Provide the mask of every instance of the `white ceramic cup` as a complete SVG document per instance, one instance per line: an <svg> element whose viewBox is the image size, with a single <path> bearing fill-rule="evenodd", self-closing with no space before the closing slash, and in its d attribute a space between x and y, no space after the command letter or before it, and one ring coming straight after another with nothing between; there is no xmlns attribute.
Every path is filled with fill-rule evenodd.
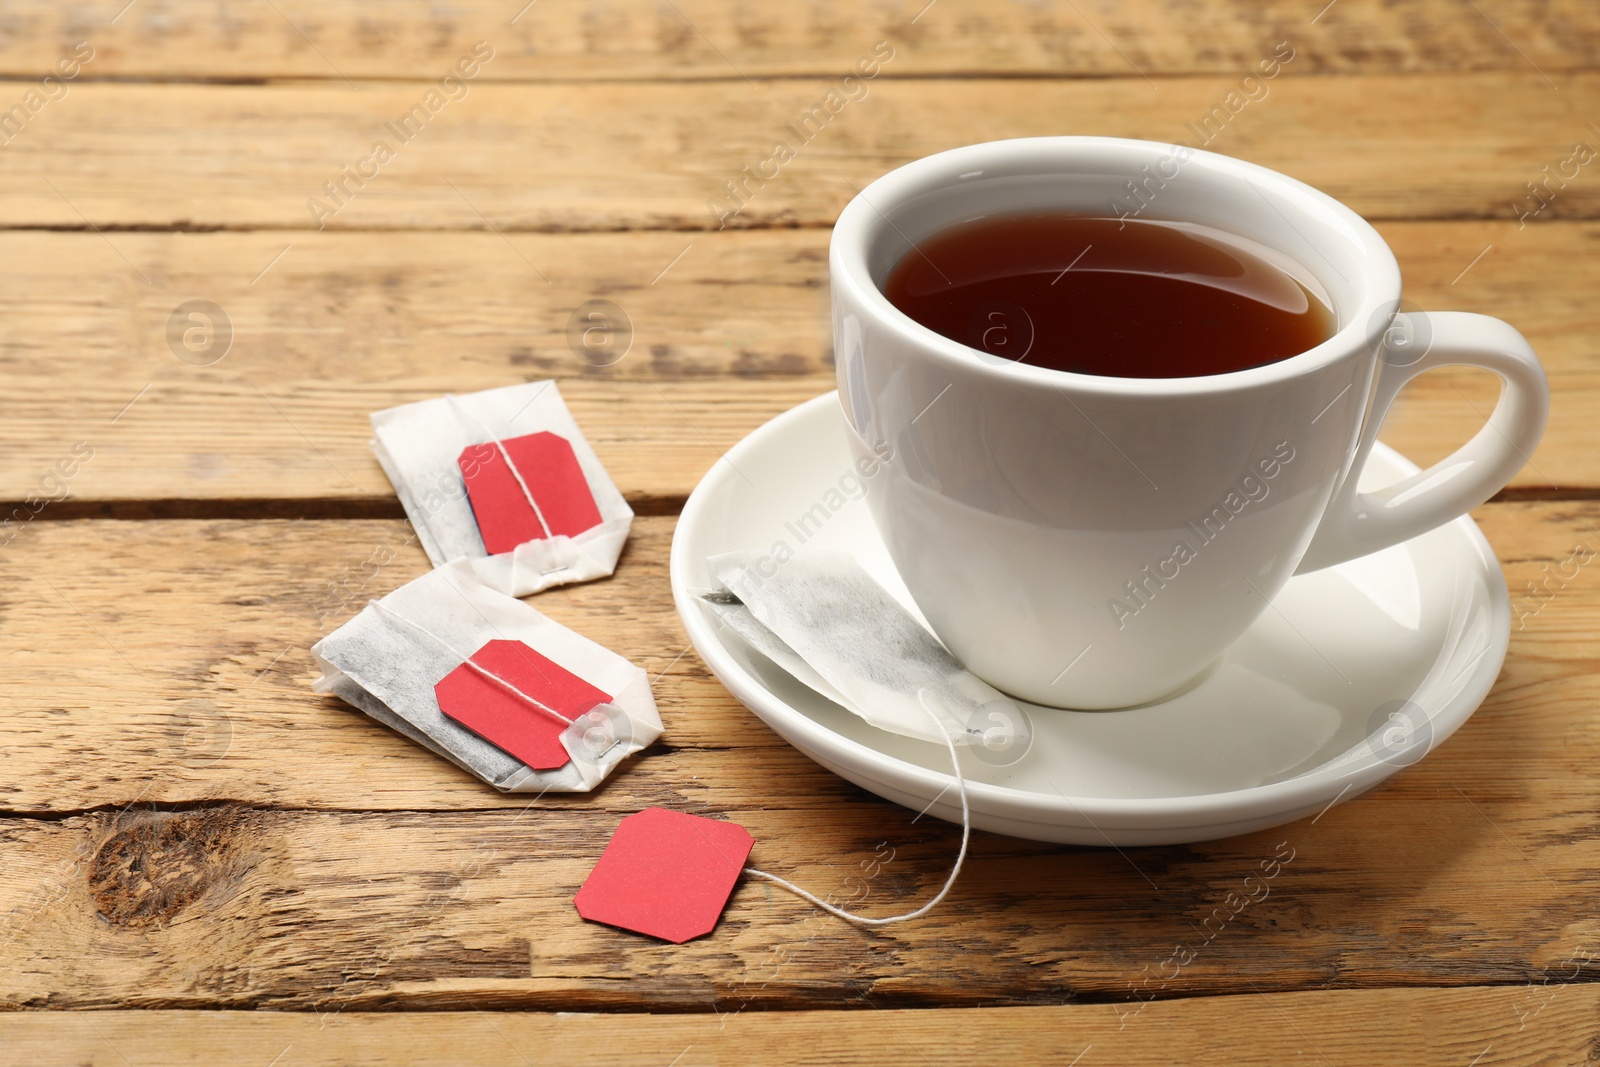
<svg viewBox="0 0 1600 1067"><path fill-rule="evenodd" d="M845 207L832 234L830 261L838 384L851 444L859 459L890 455L867 488L871 512L908 590L942 642L977 675L1011 695L1050 706L1095 710L1159 700L1195 680L1247 629L1291 576L1383 549L1457 517L1491 497L1525 463L1541 436L1548 408L1547 380L1530 346L1514 328L1492 317L1458 312L1400 313L1401 279L1393 254L1375 230L1346 206L1296 180L1250 163L1188 147L1114 138L1054 137L1002 141L950 150L903 166L872 183ZM1197 223L1242 237L1310 273L1330 300L1338 324L1332 337L1307 352L1265 366L1205 377L1146 379L1082 375L998 359L929 330L890 305L881 288L892 267L926 237L977 216L1044 210ZM1356 481L1393 399L1410 378L1444 364L1482 367L1502 378L1502 394L1486 426L1459 450L1420 474L1376 492L1359 492Z"/></svg>

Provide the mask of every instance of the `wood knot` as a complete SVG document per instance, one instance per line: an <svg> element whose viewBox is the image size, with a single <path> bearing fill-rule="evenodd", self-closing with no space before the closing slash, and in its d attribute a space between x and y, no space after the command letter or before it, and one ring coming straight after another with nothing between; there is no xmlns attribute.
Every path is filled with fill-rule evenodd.
<svg viewBox="0 0 1600 1067"><path fill-rule="evenodd" d="M171 921L179 912L217 886L234 884L249 867L246 847L259 816L253 811L234 805L218 805L180 812L146 812L120 818L112 835L98 847L88 870L89 887L99 915L113 925L130 928L162 926Z"/></svg>

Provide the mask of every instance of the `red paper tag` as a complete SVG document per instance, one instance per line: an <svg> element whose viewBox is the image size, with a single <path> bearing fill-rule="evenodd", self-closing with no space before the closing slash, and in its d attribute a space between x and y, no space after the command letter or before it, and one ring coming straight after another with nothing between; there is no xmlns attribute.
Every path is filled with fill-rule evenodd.
<svg viewBox="0 0 1600 1067"><path fill-rule="evenodd" d="M570 443L554 433L544 431L500 442L515 468L515 473L500 450L493 442L467 446L457 458L486 551L493 555L510 552L519 544L547 537L537 517L542 514L550 536L575 536L601 524L602 517ZM537 515L527 499L530 493L539 511ZM527 485L527 494L517 480L517 473Z"/></svg>
<svg viewBox="0 0 1600 1067"><path fill-rule="evenodd" d="M713 930L741 873L753 845L753 838L743 826L661 808L650 808L624 818L574 901L582 917L678 944Z"/></svg>
<svg viewBox="0 0 1600 1067"><path fill-rule="evenodd" d="M542 710L463 664L450 672L434 687L442 713L534 769L552 769L567 765L571 756L559 740L568 723ZM518 640L491 640L470 657L473 663L570 720L575 719L599 704L608 703L613 698Z"/></svg>

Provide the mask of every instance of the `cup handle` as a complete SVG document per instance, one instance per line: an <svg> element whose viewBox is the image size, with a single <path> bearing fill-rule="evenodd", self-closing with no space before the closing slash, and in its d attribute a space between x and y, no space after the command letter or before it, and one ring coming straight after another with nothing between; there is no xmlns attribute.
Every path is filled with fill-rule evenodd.
<svg viewBox="0 0 1600 1067"><path fill-rule="evenodd" d="M1371 405L1353 461L1335 493L1296 573L1318 570L1400 543L1468 512L1498 492L1527 461L1542 436L1549 406L1548 383L1541 365L1525 338L1509 324L1488 316L1462 312L1404 313L1412 336L1430 339L1420 357L1405 363L1400 349L1385 345ZM1381 426L1396 396L1409 381L1427 370L1448 365L1479 367L1496 373L1503 381L1497 405L1482 429L1457 451L1422 472L1373 493L1358 492L1356 488Z"/></svg>

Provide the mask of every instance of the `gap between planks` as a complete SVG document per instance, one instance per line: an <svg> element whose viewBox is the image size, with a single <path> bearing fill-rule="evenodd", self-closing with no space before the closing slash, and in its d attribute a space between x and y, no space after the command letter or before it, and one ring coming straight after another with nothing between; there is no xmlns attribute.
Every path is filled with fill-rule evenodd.
<svg viewBox="0 0 1600 1067"><path fill-rule="evenodd" d="M397 498L356 498L352 497L211 499L180 497L120 500L63 499L38 512L32 522L122 521L297 521L367 521L404 520L407 516ZM1558 502L1582 502L1600 500L1600 487L1530 485L1505 487L1482 505ZM646 495L627 494L627 501L637 517L677 517L688 500L681 494ZM0 500L0 515L24 508L24 502Z"/></svg>
<svg viewBox="0 0 1600 1067"><path fill-rule="evenodd" d="M407 517L397 497L258 498L214 499L171 497L127 500L62 499L39 511L31 521L85 521L89 520L138 521L195 520L201 521L254 520L358 521L403 520ZM688 497L680 494L632 494L625 498L637 517L674 517L680 513ZM0 501L0 516L25 508L24 501ZM1572 499L1584 499L1582 490L1575 490ZM1600 497L1600 487L1591 492Z"/></svg>
<svg viewBox="0 0 1600 1067"><path fill-rule="evenodd" d="M125 1050L143 1063L151 1052L175 1067L220 1064L317 1067L379 1061L397 1067L439 1063L500 1064L531 1051L543 1062L701 1067L709 1063L876 1065L884 1063L999 1063L1145 1067L1182 1062L1198 1067L1274 1067L1290 1061L1402 1064L1408 1067L1577 1063L1598 1039L1593 1018L1600 992L1582 987L1557 999L1558 984L1544 998L1499 987L1450 987L1205 997L1153 1004L1136 1019L1084 1005L870 1012L749 1012L688 1015L495 1013L479 1011L408 1013L351 1011L315 1019L304 1013L101 1011L94 1015L57 1011L20 1013L0 1019L0 1032L25 1061L44 1065L125 1062Z"/></svg>

